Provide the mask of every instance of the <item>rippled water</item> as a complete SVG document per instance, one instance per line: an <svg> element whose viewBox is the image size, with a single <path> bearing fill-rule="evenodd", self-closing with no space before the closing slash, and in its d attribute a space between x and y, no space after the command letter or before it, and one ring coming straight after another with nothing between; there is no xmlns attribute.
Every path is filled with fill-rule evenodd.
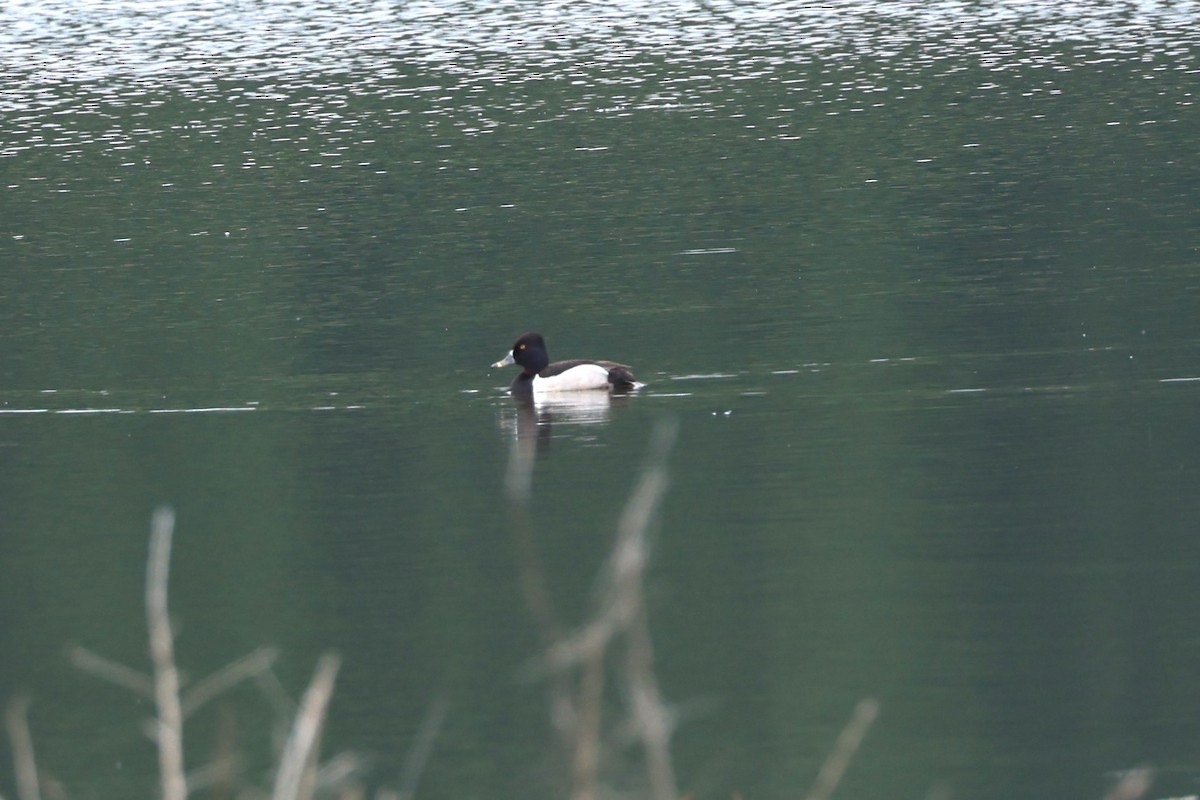
<svg viewBox="0 0 1200 800"><path fill-rule="evenodd" d="M860 113L902 102L917 92L938 90L937 81L977 65L994 74L976 93L1019 91L1029 97L1060 92L1062 72L1116 70L1160 83L1168 95L1160 111L1188 109L1194 97L1180 76L1195 74L1195 3L836 3L818 7L797 3L414 3L262 4L161 2L88 4L14 3L6 5L1 38L10 79L0 110L17 116L7 128L4 156L40 144L25 132L41 131L56 148L98 142L117 150L155 131L133 129L96 131L88 116L118 117L118 110L169 91L195 99L225 97L245 104L304 95L310 100L286 106L286 116L303 115L331 133L349 121L337 112L351 94L396 105L379 113L385 117L417 115L452 118L460 133L481 135L502 124L534 124L576 113L619 114L653 108L689 113L743 113L739 81L776 83L794 105L753 109L769 115L751 135L758 139L801 136L811 121L793 122L798 107L824 105L828 114ZM1005 75L1018 70L1043 70L1043 80L1017 87L1004 87ZM554 105L522 88L561 82L563 104ZM219 117L196 120L195 136L235 122ZM487 105L472 104L472 94L488 96ZM1148 125L1170 119L1139 119Z"/></svg>

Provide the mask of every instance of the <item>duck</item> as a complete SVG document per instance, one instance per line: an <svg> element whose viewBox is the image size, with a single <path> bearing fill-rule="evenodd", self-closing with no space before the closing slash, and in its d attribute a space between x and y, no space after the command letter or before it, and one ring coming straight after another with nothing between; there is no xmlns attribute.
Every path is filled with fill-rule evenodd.
<svg viewBox="0 0 1200 800"><path fill-rule="evenodd" d="M614 392L627 392L637 386L633 373L628 366L611 361L575 359L551 363L543 336L535 332L529 332L520 336L506 355L490 366L498 368L516 364L524 368L510 386L510 392L517 393L531 392L535 393L592 390L610 390Z"/></svg>

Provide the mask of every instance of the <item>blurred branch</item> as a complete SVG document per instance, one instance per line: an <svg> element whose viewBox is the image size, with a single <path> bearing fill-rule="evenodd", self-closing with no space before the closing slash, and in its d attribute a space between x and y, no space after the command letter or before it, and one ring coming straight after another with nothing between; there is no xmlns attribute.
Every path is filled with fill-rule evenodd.
<svg viewBox="0 0 1200 800"><path fill-rule="evenodd" d="M653 667L653 650L643 592L645 568L649 557L649 531L667 487L666 461L677 434L677 425L660 425L656 431L647 467L621 518L613 564L615 593L625 598L631 609L627 635L627 674L632 700L632 716L641 736L652 793L655 800L675 800L676 784L669 746L672 729L669 712L661 696Z"/></svg>
<svg viewBox="0 0 1200 800"><path fill-rule="evenodd" d="M859 702L822 766L807 797L807 800L827 800L835 790L854 755L870 727L878 716L879 710L879 702L872 698L865 698Z"/></svg>
<svg viewBox="0 0 1200 800"><path fill-rule="evenodd" d="M186 800L187 788L184 767L182 732L183 718L179 696L180 681L174 658L173 639L168 610L168 579L174 519L173 510L161 506L152 517L149 558L147 567L146 608L151 658L154 670L154 695L158 714L155 727L159 755L160 775L163 800Z"/></svg>
<svg viewBox="0 0 1200 800"><path fill-rule="evenodd" d="M572 762L572 779L575 790L573 794L574 800L593 800L599 770L601 751L601 729L603 690L605 679L604 657L602 649L590 655L584 665L581 680L577 735L574 742Z"/></svg>
<svg viewBox="0 0 1200 800"><path fill-rule="evenodd" d="M547 652L564 637L563 626L555 611L545 578L545 573L533 532L529 507L532 489L532 476L537 445L538 425L533 409L520 407L517 414L529 414L528 425L523 427L518 420L517 434L512 443L505 482L513 533L513 542L521 589L525 603L535 622L543 650ZM566 671L558 670L549 674L550 715L552 724L569 752L575 751L580 732L580 710L575 706L574 687ZM522 429L532 432L523 436Z"/></svg>
<svg viewBox="0 0 1200 800"><path fill-rule="evenodd" d="M449 703L445 696L441 695L436 698L427 712L405 759L401 779L401 788L396 797L405 800L411 800L414 796L426 763L432 751L433 745L448 712Z"/></svg>
<svg viewBox="0 0 1200 800"><path fill-rule="evenodd" d="M1129 770L1123 773L1120 778L1105 796L1105 800L1139 800L1149 792L1155 776L1155 770L1147 765Z"/></svg>
<svg viewBox="0 0 1200 800"><path fill-rule="evenodd" d="M155 685L151 677L100 655L82 646L70 647L67 653L68 658L77 669L109 682L128 689L141 696L151 699L155 698Z"/></svg>
<svg viewBox="0 0 1200 800"><path fill-rule="evenodd" d="M28 697L14 697L7 706L5 717L6 727L13 755L17 794L18 800L40 800L39 781L31 733L28 724L27 714L29 703Z"/></svg>
<svg viewBox="0 0 1200 800"><path fill-rule="evenodd" d="M318 792L346 798L363 796L362 786L353 782L364 766L358 756L343 754L317 769L317 751L340 660L334 653L322 656L299 706L291 700L271 668L278 655L273 648L262 647L223 667L183 694L174 652L174 633L169 616L168 587L175 513L163 506L152 515L146 572L145 605L152 672L149 676L80 647L69 648L68 655L75 667L155 701L156 716L149 721L150 734L158 746L160 800L187 800L189 789L208 788L214 798L242 796L235 782L238 765L234 747L236 733L232 715L222 716L215 760L189 775L184 770L183 721L213 699L243 681L254 680L275 711L279 724L279 760L272 797L276 800L310 800ZM32 744L25 721L26 700L14 700L6 716L16 764L18 800L41 800ZM408 760L411 795L445 713L445 700L436 701ZM49 781L40 791L59 800L66 796Z"/></svg>
<svg viewBox="0 0 1200 800"><path fill-rule="evenodd" d="M672 716L661 696L653 667L653 652L645 610L641 610L629 633L627 668L632 700L632 716L642 739L653 797L657 800L674 800L676 793L675 775L670 754L670 739L673 731Z"/></svg>
<svg viewBox="0 0 1200 800"><path fill-rule="evenodd" d="M656 431L646 469L625 508L619 522L617 540L606 568L607 582L603 590L599 609L593 620L576 633L551 647L546 657L550 669L560 669L580 663L593 654L603 650L609 641L629 626L642 603L641 583L649 553L648 528L667 486L665 462L673 443L678 425L664 422Z"/></svg>
<svg viewBox="0 0 1200 800"><path fill-rule="evenodd" d="M198 683L183 695L181 706L183 717L187 718L206 703L242 681L255 677L271 668L278 655L274 648L264 647L257 649L240 659L227 665Z"/></svg>
<svg viewBox="0 0 1200 800"><path fill-rule="evenodd" d="M272 795L273 800L299 800L308 794L302 793L305 775L314 757L325 714L341 662L336 654L326 653L319 661L310 684L303 697L282 756Z"/></svg>
<svg viewBox="0 0 1200 800"><path fill-rule="evenodd" d="M578 726L572 744L572 797L576 800L594 800L598 790L597 782L602 753L601 722L605 676L605 653L615 640L623 636L626 644L625 677L631 700L630 715L645 754L645 766L654 800L676 800L675 777L670 755L671 716L663 702L653 670L653 655L643 587L650 549L650 529L667 488L666 462L677 434L677 424L661 424L655 432L646 466L620 517L612 553L603 571L597 607L592 618L573 634L559 638L547 648L542 665L556 682L576 666L581 670L578 703Z"/></svg>
<svg viewBox="0 0 1200 800"><path fill-rule="evenodd" d="M240 765L236 747L238 733L235 712L229 704L223 704L218 710L218 714L214 754L210 763L198 769L193 769L187 776L189 790L194 794L202 788L207 790L209 800L229 800L235 796L235 783Z"/></svg>

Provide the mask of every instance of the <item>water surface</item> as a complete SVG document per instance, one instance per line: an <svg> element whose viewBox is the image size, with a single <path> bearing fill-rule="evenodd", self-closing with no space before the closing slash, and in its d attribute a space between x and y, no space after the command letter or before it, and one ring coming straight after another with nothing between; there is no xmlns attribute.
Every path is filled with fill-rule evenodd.
<svg viewBox="0 0 1200 800"><path fill-rule="evenodd" d="M681 790L708 797L791 797L805 791L857 701L875 696L883 711L846 776L840 795L1100 796L1117 772L1146 762L1160 768L1153 797L1196 793L1197 621L1197 332L1196 4L730 3L158 3L8 3L0 13L6 84L0 96L0 307L6 342L0 387L0 692L28 692L39 761L76 795L152 793L154 762L138 726L147 705L70 667L63 650L74 643L144 668L141 598L147 519L159 502L178 513L172 605L180 621L179 654L193 679L262 644L279 646L281 683L295 697L321 651L344 656L326 749L365 753L369 783L393 785L434 697L448 709L418 794L429 796L561 796L564 771L547 714L546 683L523 678L542 645L521 584L531 543L557 615L582 621L653 431L664 418L680 425L646 584L659 684L680 715L673 748ZM647 386L633 398L528 409L504 394L510 376L486 368L526 329L546 334L553 357L604 357L630 363ZM245 686L188 730L194 764L208 759L231 713L249 756L265 763L267 700ZM535 452L528 516L519 527L504 482L514 451ZM619 758L604 779L634 796L636 768Z"/></svg>

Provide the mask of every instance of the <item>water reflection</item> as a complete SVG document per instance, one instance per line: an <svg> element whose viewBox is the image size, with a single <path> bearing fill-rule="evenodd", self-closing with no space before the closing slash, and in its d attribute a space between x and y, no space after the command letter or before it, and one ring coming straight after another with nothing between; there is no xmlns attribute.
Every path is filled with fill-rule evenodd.
<svg viewBox="0 0 1200 800"><path fill-rule="evenodd" d="M515 440L550 440L555 425L591 426L608 422L612 412L629 401L629 395L614 395L604 391L583 391L540 395L514 395L509 398L510 404L498 417L498 428Z"/></svg>
<svg viewBox="0 0 1200 800"><path fill-rule="evenodd" d="M534 463L537 457L544 454L554 437L554 426L574 428L573 433L586 438L586 434L580 432L588 427L607 423L613 410L624 407L630 398L629 394L611 394L605 391L580 391L538 395L532 394L516 394L509 397L510 403L497 417L498 428L510 439L509 459L506 474L506 488L510 501L524 503L530 496Z"/></svg>

